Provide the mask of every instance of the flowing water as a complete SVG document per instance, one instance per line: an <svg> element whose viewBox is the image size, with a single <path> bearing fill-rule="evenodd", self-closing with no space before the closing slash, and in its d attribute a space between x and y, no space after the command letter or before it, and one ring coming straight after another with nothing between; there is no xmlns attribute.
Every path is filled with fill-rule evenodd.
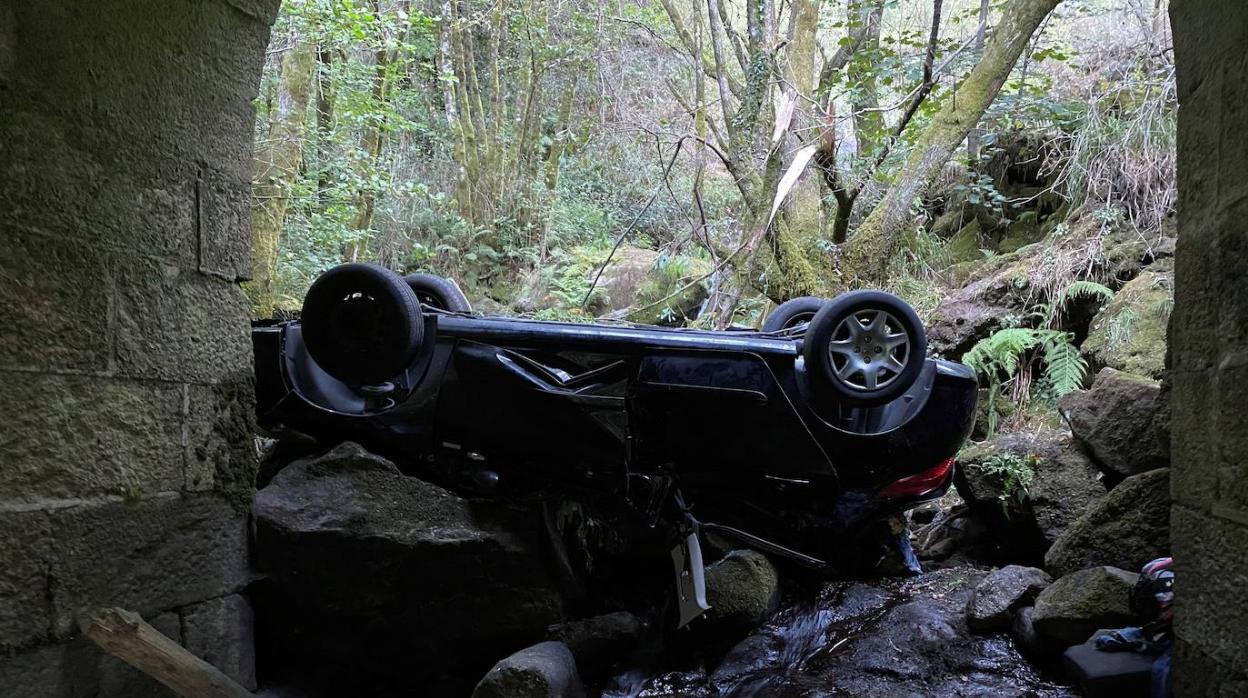
<svg viewBox="0 0 1248 698"><path fill-rule="evenodd" d="M1007 636L978 637L969 633L962 616L969 590L983 573L971 569L935 571L910 580L828 583L813 598L797 599L707 668L697 662L663 671L634 669L618 676L602 695L614 698L657 698L661 696L703 696L710 698L860 696L1034 696L1044 698L1076 695L1068 689L1044 679L1021 657Z"/></svg>

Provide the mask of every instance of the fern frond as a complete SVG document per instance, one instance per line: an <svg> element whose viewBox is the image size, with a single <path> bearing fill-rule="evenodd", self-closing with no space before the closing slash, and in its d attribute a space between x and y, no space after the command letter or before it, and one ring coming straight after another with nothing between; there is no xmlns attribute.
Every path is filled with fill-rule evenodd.
<svg viewBox="0 0 1248 698"><path fill-rule="evenodd" d="M1066 285L1053 301L1046 311L1050 322L1057 318L1068 302L1083 298L1090 298L1107 301L1114 297L1115 292L1105 285L1089 280L1076 280Z"/></svg>
<svg viewBox="0 0 1248 698"><path fill-rule="evenodd" d="M1027 328L1005 328L980 341L963 357L963 362L987 377L994 378L998 371L1012 375L1017 369L1019 359L1022 354L1037 345L1040 341L1035 330Z"/></svg>
<svg viewBox="0 0 1248 698"><path fill-rule="evenodd" d="M1072 342L1068 333L1056 333L1061 336L1049 338L1044 343L1045 377L1049 381L1058 397L1082 387L1087 368L1087 362Z"/></svg>
<svg viewBox="0 0 1248 698"><path fill-rule="evenodd" d="M1081 298L1092 298L1107 301L1114 297L1115 292L1105 285L1089 280L1076 280L1067 285L1061 294L1060 303L1064 303Z"/></svg>

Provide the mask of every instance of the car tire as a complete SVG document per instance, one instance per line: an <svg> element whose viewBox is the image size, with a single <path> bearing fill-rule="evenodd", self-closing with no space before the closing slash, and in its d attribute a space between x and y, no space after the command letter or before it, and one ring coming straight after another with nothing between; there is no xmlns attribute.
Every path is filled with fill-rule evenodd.
<svg viewBox="0 0 1248 698"><path fill-rule="evenodd" d="M861 406L879 405L893 400L908 390L920 373L926 358L927 338L920 319L910 305L891 293L875 290L862 290L844 294L826 303L811 322L806 334L803 349L806 371L819 390L839 400Z"/></svg>
<svg viewBox="0 0 1248 698"><path fill-rule="evenodd" d="M306 294L301 316L302 336L309 353L319 366L332 376L350 385L379 384L402 372L411 362L420 348L423 337L424 323L417 297L402 277L389 270L370 264L345 264L333 268L319 276Z"/></svg>
<svg viewBox="0 0 1248 698"><path fill-rule="evenodd" d="M791 328L803 322L809 323L827 301L818 297L807 296L790 299L781 304L771 313L766 317L762 325L762 332L776 332Z"/></svg>
<svg viewBox="0 0 1248 698"><path fill-rule="evenodd" d="M414 273L403 277L407 284L416 294L422 306L443 311L459 313L471 313L471 306L468 300L461 290L452 280L432 274L424 273Z"/></svg>

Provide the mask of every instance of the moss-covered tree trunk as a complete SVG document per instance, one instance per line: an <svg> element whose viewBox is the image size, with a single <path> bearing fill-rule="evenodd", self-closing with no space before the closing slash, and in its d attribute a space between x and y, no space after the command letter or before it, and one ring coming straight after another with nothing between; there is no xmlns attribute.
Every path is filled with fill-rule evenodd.
<svg viewBox="0 0 1248 698"><path fill-rule="evenodd" d="M911 203L932 181L979 120L1000 91L1015 64L1039 25L1062 0L1011 0L987 43L983 57L919 136L896 182L862 224L847 244L842 269L861 285L883 285L891 261L910 221Z"/></svg>
<svg viewBox="0 0 1248 698"><path fill-rule="evenodd" d="M256 317L269 318L274 310L273 281L276 271L280 235L286 212L291 184L299 173L302 163L305 122L316 61L315 45L296 38L293 48L284 56L276 98L270 118L271 128L267 138L259 143L255 152L253 194L255 202L251 217L252 239L252 280L244 285Z"/></svg>

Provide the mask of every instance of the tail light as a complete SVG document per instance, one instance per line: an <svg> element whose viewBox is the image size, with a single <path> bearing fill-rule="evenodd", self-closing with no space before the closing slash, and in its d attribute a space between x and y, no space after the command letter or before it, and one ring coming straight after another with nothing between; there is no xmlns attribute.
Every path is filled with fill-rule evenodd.
<svg viewBox="0 0 1248 698"><path fill-rule="evenodd" d="M955 458L951 457L941 462L936 466L932 468L896 481L883 488L879 493L881 498L912 497L921 496L944 485L952 473Z"/></svg>

